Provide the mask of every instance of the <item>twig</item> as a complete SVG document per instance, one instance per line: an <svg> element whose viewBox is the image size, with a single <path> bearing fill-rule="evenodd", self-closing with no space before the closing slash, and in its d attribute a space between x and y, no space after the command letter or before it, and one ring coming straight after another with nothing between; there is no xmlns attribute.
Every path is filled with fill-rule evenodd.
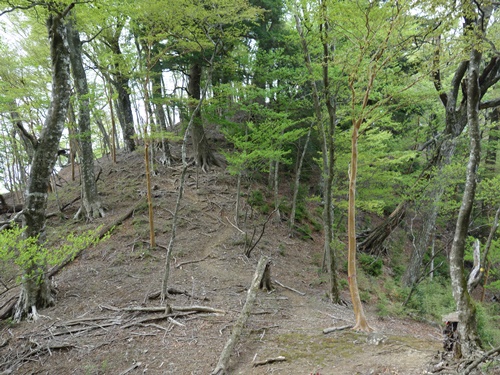
<svg viewBox="0 0 500 375"><path fill-rule="evenodd" d="M352 325L344 325L346 326L334 327L330 327L323 330L323 333L326 334L336 331L339 331L352 328L354 326Z"/></svg>
<svg viewBox="0 0 500 375"><path fill-rule="evenodd" d="M238 226L232 223L227 216L225 217L227 221L228 221L230 225L237 229L240 233L245 234L245 232L241 230Z"/></svg>
<svg viewBox="0 0 500 375"><path fill-rule="evenodd" d="M185 261L180 263L176 265L175 264L175 268L179 268L183 266L184 265L196 263L201 262L208 258L211 254L208 254L208 255L201 259L193 260L189 261Z"/></svg>
<svg viewBox="0 0 500 375"><path fill-rule="evenodd" d="M259 236L256 241L252 244L251 241L248 247L245 251L245 254L249 259L251 251L255 248L262 238L265 231L266 224L268 223L272 216L277 210L277 208L276 208L269 214L267 218L263 224L261 232ZM255 234L255 228L254 230L254 236ZM252 235L252 239L253 241L253 237Z"/></svg>
<svg viewBox="0 0 500 375"><path fill-rule="evenodd" d="M262 361L254 362L253 367L255 367L269 364L278 362L282 362L286 361L286 358L283 356L277 356L279 357L271 358L267 359Z"/></svg>
<svg viewBox="0 0 500 375"><path fill-rule="evenodd" d="M274 282L284 288L294 292L302 296L304 296L307 294L302 292L301 292L295 289L285 285L281 283L277 280L275 278Z"/></svg>
<svg viewBox="0 0 500 375"><path fill-rule="evenodd" d="M143 364L140 362L138 362L136 363L124 371L119 374L120 375L125 375L135 369L141 366Z"/></svg>

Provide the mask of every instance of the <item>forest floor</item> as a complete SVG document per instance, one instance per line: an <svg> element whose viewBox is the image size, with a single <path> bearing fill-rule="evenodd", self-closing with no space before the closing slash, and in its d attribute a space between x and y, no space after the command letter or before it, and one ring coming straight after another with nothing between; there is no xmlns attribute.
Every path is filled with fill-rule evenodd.
<svg viewBox="0 0 500 375"><path fill-rule="evenodd" d="M169 284L177 293L169 294L169 303L175 307L208 306L225 312L180 313L169 320L162 312L129 311L124 308L161 307L160 300L147 298L160 290L164 269L166 248L170 239L172 219L179 186L181 167L158 166L152 178L157 249L148 249L149 233L143 155L138 153L119 155L115 165L106 156L96 162L96 170L100 170L98 188L107 211L105 217L89 223L76 222L72 218L79 206L79 200L68 206L62 213L50 218L48 224L49 237L71 230L78 231L113 222L131 208L136 207L132 215L114 228L109 238L88 249L54 276L52 282L57 293L55 306L40 310L41 318L34 322L0 323L0 374L211 374L244 303L259 258L262 254L272 257L271 277L275 289L271 292L259 291L252 312L230 360L229 374L350 374L425 374L433 357L442 349L441 328L402 317L378 317L373 300L365 305L369 322L375 333L367 334L345 329L324 335L323 328L354 324L351 307L332 305L326 297L326 276L320 272L322 253L322 235L316 231L308 241L288 236L286 222L269 222L261 240L248 259L244 254L245 239L241 231L233 225L236 194L236 180L220 167L197 177L194 167L188 170L185 194L182 200ZM72 183L70 167L59 172L57 195L53 194L48 212L57 212L57 201L63 206L79 196L78 177ZM252 234L254 226L258 236L266 215L250 215L251 210L245 209L246 215L242 228ZM254 367L254 363L281 356L286 360ZM343 298L349 300L348 290L344 289ZM6 299L9 293L1 292L0 299Z"/></svg>

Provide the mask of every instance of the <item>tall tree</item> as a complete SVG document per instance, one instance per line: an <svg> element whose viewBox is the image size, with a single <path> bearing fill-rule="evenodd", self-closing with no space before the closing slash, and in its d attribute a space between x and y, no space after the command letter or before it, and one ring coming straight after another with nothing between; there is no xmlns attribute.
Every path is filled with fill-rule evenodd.
<svg viewBox="0 0 500 375"><path fill-rule="evenodd" d="M79 33L75 26L75 21L67 23L71 67L78 105L78 140L81 152L80 159L82 174L81 182L82 196L81 200L82 204L75 217L85 216L87 220L91 220L100 216L104 216L104 212L98 195L94 170L94 156L92 147L90 107L89 92L86 74L83 64L81 40Z"/></svg>
<svg viewBox="0 0 500 375"><path fill-rule="evenodd" d="M91 57L94 62L113 87L116 94L116 108L126 150L130 152L134 151L136 147L135 140L136 134L132 106L130 80L130 68L127 60L127 56L123 53L121 41L125 30L125 23L128 21L125 12L135 12L127 3L122 3L124 9L120 8L112 7L111 16L99 21L105 23L107 27L95 31L101 43L93 43L92 46L94 48L96 56Z"/></svg>
<svg viewBox="0 0 500 375"><path fill-rule="evenodd" d="M459 314L459 321L458 328L461 353L466 356L470 356L479 349L480 344L477 332L477 321L475 307L468 290L464 266L464 258L465 246L476 189L477 170L480 162L480 144L481 140L479 120L479 112L482 93L481 81L482 77L481 66L483 54L481 45L486 42L486 26L489 22L493 12L493 5L489 2L479 2L472 1L463 3L464 30L469 51L469 60L467 65L466 88L467 99L466 110L467 125L469 130L470 150L469 158L466 170L466 178L462 201L458 215L453 241L450 253L450 274L452 285L452 290Z"/></svg>
<svg viewBox="0 0 500 375"><path fill-rule="evenodd" d="M44 233L46 220L47 192L50 176L54 167L60 139L64 128L70 97L70 64L66 23L66 17L76 3L72 2L68 4L51 3L46 6L49 12L47 24L50 46L52 74L52 97L50 107L33 158L27 190L25 207L23 211L23 224L26 228L25 235L43 241L45 237ZM45 272L45 264L39 264L35 253L24 271L21 294L15 309L15 319L19 320L31 313L34 319L38 317L37 308L49 306L54 303L51 294L50 283Z"/></svg>
<svg viewBox="0 0 500 375"><path fill-rule="evenodd" d="M334 152L334 136L337 119L336 104L331 92L333 89L330 83L329 71L331 62L331 39L329 22L327 13L328 9L327 1L320 1L319 8L320 18L316 26L319 30L319 40L323 51L321 63L323 91L319 87L315 76L310 47L302 26L302 22L311 19L304 4L297 5L295 15L296 27L300 38L306 66L308 71L312 94L316 125L319 130L322 155L322 173L324 205L323 213L324 243L324 251L329 279L329 297L332 302L340 303L340 294L338 282L335 250L333 246L334 235L333 230L333 204ZM326 121L323 114L324 105L327 110L328 116Z"/></svg>

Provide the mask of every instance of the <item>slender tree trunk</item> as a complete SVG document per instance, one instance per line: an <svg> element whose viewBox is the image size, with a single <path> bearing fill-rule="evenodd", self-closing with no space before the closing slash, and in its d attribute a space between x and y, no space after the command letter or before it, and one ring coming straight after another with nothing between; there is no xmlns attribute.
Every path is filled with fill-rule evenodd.
<svg viewBox="0 0 500 375"><path fill-rule="evenodd" d="M129 79L126 74L122 71L123 68L120 63L123 58L121 49L119 43L120 32L118 29L114 34L114 35L106 39L108 45L115 56L116 61L114 69L112 73L113 77L112 83L118 95L116 103L117 105L118 116L123 135L125 146L128 152L133 152L136 147L134 139L135 135L134 122L130 94Z"/></svg>
<svg viewBox="0 0 500 375"><path fill-rule="evenodd" d="M152 80L152 93L153 103L155 115L160 132L164 133L168 132L166 114L163 106L161 102L162 97L161 82L161 78L162 71L160 70L158 71L154 71L151 78ZM161 145L162 155L160 159L164 164L169 165L172 163L172 157L168 141L165 137L165 135L161 135ZM159 69L154 67L153 69L157 70Z"/></svg>
<svg viewBox="0 0 500 375"><path fill-rule="evenodd" d="M356 221L355 217L356 211L355 203L356 191L357 162L358 158L358 147L357 142L359 134L359 130L362 120L358 119L353 125L351 144L351 158L349 176L349 192L348 215L348 276L349 286L356 322L353 329L357 330L368 331L372 330L367 321L359 294L359 290L357 282L356 261L356 254L357 250L356 239L356 228L355 230Z"/></svg>
<svg viewBox="0 0 500 375"><path fill-rule="evenodd" d="M80 168L82 173L81 178L81 185L82 193L81 206L74 218L78 218L85 217L88 221L105 215L99 198L95 179L94 166L94 156L92 146L90 116L90 106L88 85L85 70L83 64L81 42L78 31L75 27L73 22L68 22L68 28L69 46L71 67L78 104L78 140L81 152Z"/></svg>
<svg viewBox="0 0 500 375"><path fill-rule="evenodd" d="M51 15L47 23L49 35L52 71L52 99L37 147L33 158L27 192L23 220L23 224L26 228L25 235L29 237L37 237L41 243L45 240L45 230L47 198L47 191L51 174L57 158L57 153L66 118L70 95L70 65L66 25L63 18L75 4L72 3L61 13ZM21 295L15 308L14 317L17 322L29 314L35 319L37 318L37 309L52 305L54 301L51 295L50 283L45 272L46 264L39 262L35 256L24 271Z"/></svg>
<svg viewBox="0 0 500 375"><path fill-rule="evenodd" d="M434 178L434 188L430 191L429 198L423 202L422 224L422 228L418 236L417 242L411 253L409 262L403 277L403 284L410 287L414 285L421 278L424 255L428 250L432 234L435 230L436 222L440 209L440 203L444 193L446 181L441 178ZM457 137L444 141L441 147L441 157L438 166L437 176L442 176L445 168L450 164L456 148L456 143Z"/></svg>
<svg viewBox="0 0 500 375"><path fill-rule="evenodd" d="M93 117L98 127L101 134L101 137L103 141L103 146L102 153L105 154L111 151L112 149L110 137L107 130L106 129L102 120L101 117L94 112Z"/></svg>
<svg viewBox="0 0 500 375"><path fill-rule="evenodd" d="M298 195L299 191L301 174L302 170L303 162L304 161L310 139L313 124L312 123L308 130L305 143L296 169L295 179L294 186L291 211L289 223L289 236L292 237L295 225L295 219L297 204Z"/></svg>
<svg viewBox="0 0 500 375"><path fill-rule="evenodd" d="M323 132L323 153L324 171L326 172L324 177L325 183L325 190L324 194L325 200L325 215L327 226L325 229L327 234L325 249L327 268L330 280L331 300L334 303L340 303L340 294L338 284L336 251L333 245L334 235L334 230L333 225L334 221L333 200L333 186L335 155L334 143L335 137L335 129L337 120L336 113L336 103L334 98L331 93L332 89L329 78L329 66L331 62L330 54L331 50L328 19L327 14L327 4L325 0L321 0L321 20L322 24L320 25L321 41L323 48L322 64L323 82L323 95L328 114L328 118L326 124L326 128Z"/></svg>
<svg viewBox="0 0 500 375"><path fill-rule="evenodd" d="M323 117L319 91L317 87L313 72L311 58L308 45L303 32L300 18L296 13L295 17L297 30L300 38L306 65L310 78L316 121L321 137L322 159L323 187L324 208L322 213L324 236L324 251L329 278L329 293L330 300L334 303L340 302L340 295L338 285L335 254L332 246L333 236L333 202L332 198L333 172L334 161L333 156L333 150L328 147L333 147L333 142L334 130L325 124ZM328 95L327 97L330 103L328 108L330 124L335 115L335 108ZM324 88L325 93L329 92L330 88Z"/></svg>
<svg viewBox="0 0 500 375"><path fill-rule="evenodd" d="M492 109L489 118L491 125L488 136L487 149L486 151L485 162L487 170L491 173L495 173L496 169L498 146L500 127L500 110L498 107Z"/></svg>
<svg viewBox="0 0 500 375"><path fill-rule="evenodd" d="M468 357L478 350L480 346L476 325L476 312L475 307L468 292L464 266L464 251L476 189L477 168L480 162L480 145L479 114L480 90L479 85L480 67L482 55L479 51L473 48L470 54L467 82L467 121L469 130L470 146L470 153L466 171L466 181L462 201L457 220L454 237L450 253L450 274L452 285L452 290L459 314L458 330L462 354Z"/></svg>
<svg viewBox="0 0 500 375"><path fill-rule="evenodd" d="M211 149L203 127L201 112L201 110L196 112L191 129L191 133L195 156L195 160L198 167L206 173L212 165L220 166L220 164L214 155ZM189 83L188 87L189 95L193 102L190 106L192 112L201 98L201 89L202 67L200 63L195 61L191 64L190 71Z"/></svg>

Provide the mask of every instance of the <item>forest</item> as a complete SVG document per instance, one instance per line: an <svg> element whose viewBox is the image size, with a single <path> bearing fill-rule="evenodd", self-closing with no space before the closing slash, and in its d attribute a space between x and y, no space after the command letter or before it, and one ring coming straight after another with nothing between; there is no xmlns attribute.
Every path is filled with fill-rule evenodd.
<svg viewBox="0 0 500 375"><path fill-rule="evenodd" d="M307 256L307 246L319 248L314 261L325 307L349 309L353 323L338 329L371 336L378 330L371 317L411 317L416 323L445 324L444 352L434 373L496 373L500 367L500 240L497 233L500 213L499 143L500 137L500 59L496 46L500 28L496 20L499 3L489 0L122 0L0 0L0 189L0 349L12 344L6 331L14 325L43 321L47 309L57 308L61 298L54 295L54 278L85 260L85 252L125 240L162 261L157 307L173 325L185 326L176 319L189 311L170 302L179 264L179 245L189 224L192 239L208 236L213 246L228 249L206 233L197 232L194 194L212 194L211 207L216 221L226 229L255 275L246 299L233 307L240 313L212 374L233 373L228 361L248 321L259 288L275 291L271 277L289 242L303 249L294 256ZM140 212L142 229L130 240L117 233L127 220L137 224ZM0 362L1 374L26 364L18 357ZM212 260L210 253L190 254L197 264ZM221 309L199 306L192 313L221 314ZM128 166L129 180L112 174ZM218 201L229 188L232 199ZM286 361L280 356L262 364ZM301 292L278 283L292 293ZM266 250L279 247L277 255ZM122 374L140 367L135 364Z"/></svg>

